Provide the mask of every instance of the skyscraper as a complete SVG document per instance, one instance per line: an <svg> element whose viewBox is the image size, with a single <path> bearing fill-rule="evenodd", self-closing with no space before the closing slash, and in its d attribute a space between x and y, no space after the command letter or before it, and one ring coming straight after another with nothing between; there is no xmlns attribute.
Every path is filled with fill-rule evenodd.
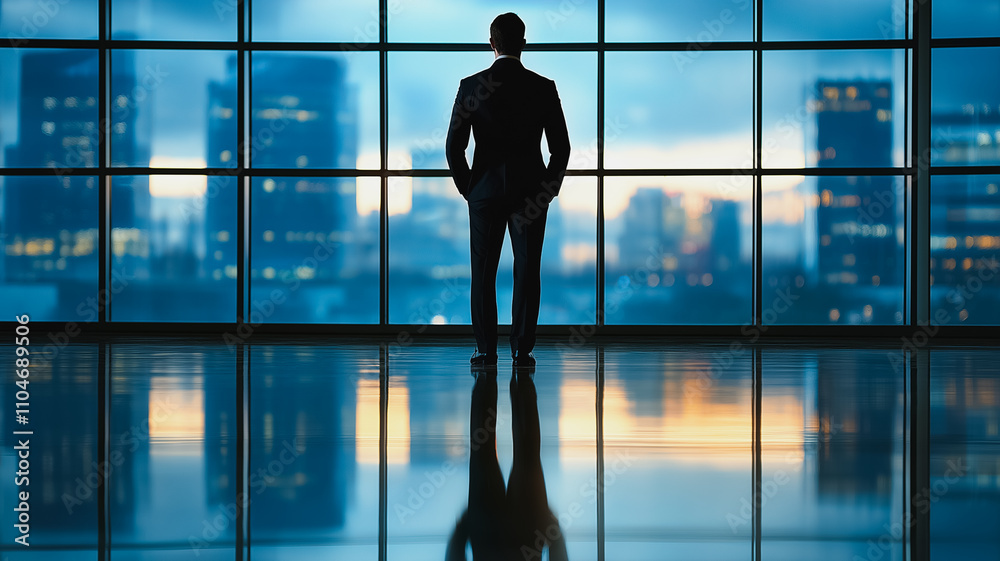
<svg viewBox="0 0 1000 561"><path fill-rule="evenodd" d="M307 284L342 274L348 260L345 254L356 222L356 192L354 180L323 177L322 168L355 168L357 157L357 115L354 91L347 85L345 64L339 59L307 54L259 53L253 58L249 139L250 166L258 168L317 169L316 177L255 178L252 188L251 276L259 285L293 279ZM226 81L209 84L209 131L207 163L211 167L235 167L229 147L236 130L236 60L232 59ZM214 263L235 263L235 244L227 243L236 231L236 204L227 197L209 197L206 209L207 254ZM319 246L334 248L331 256L315 267L310 267L308 259ZM216 269L212 276L236 274Z"/></svg>
<svg viewBox="0 0 1000 561"><path fill-rule="evenodd" d="M96 177L56 175L29 177L8 177L4 179L3 204L5 211L2 232L7 246L4 255L4 279L11 283L30 283L34 290L53 290L56 294L51 319L69 318L84 299L97 296L98 232L98 200L100 186ZM98 121L99 62L97 50L45 50L26 51L21 60L17 142L6 150L7 167L94 168L99 164L100 127ZM132 153L143 149L135 135L135 111L128 111L127 99L120 106L127 110L112 110L110 123L111 141ZM112 191L112 200L123 201L130 212L115 217L116 227L131 227L136 219L136 213L148 213L148 195L125 189ZM131 65L112 68L113 80L133 90L136 80Z"/></svg>
<svg viewBox="0 0 1000 561"><path fill-rule="evenodd" d="M819 176L816 211L817 259L821 286L874 286L898 284L902 281L903 265L897 239L898 224L896 179L889 176ZM893 125L891 82L855 80L835 81L820 80L815 86L820 98L813 101L817 122L817 166L823 168L864 167L888 167L892 165Z"/></svg>

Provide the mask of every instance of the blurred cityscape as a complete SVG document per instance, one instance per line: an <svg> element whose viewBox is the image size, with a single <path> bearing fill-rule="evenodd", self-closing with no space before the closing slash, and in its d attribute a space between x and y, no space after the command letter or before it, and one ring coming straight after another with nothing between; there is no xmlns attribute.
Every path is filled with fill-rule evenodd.
<svg viewBox="0 0 1000 561"><path fill-rule="evenodd" d="M276 177L255 177L250 188L250 321L306 323L377 323L379 256L378 178L325 177L322 168L352 169L358 161L358 95L341 57L303 53L258 53L253 57L250 105L250 161L255 168L276 168ZM804 89L816 146L806 146L825 173L778 185L764 177L762 238L764 323L798 324L903 324L906 316L908 190L904 177L885 175L862 177L831 174L843 167L889 168L893 162L893 82L879 79L819 80ZM723 176L712 185L693 185L683 178L651 178L624 186L629 198L621 212L606 211L604 287L596 287L596 190L591 183L557 199L550 212L544 258L542 323L593 323L597 289L605 290L608 324L740 324L749 322L752 310L753 209L749 189L738 196L725 193ZM111 218L112 320L233 322L236 310L236 179L225 175L116 175L111 178ZM2 178L0 293L7 313L30 311L39 319L96 320L98 248L98 177L74 173L54 176L10 176ZM390 178L388 269L390 323L470 323L467 211L449 178ZM932 309L944 312L948 323L996 324L1000 300L998 265L999 176L936 175L931 186ZM97 52L84 50L31 50L21 56L17 139L6 139L5 167L88 168L97 166ZM130 51L117 51L111 66L111 166L157 166L164 163L148 143L157 122L148 109L158 93L141 87L144 76ZM934 165L1000 163L1000 105L966 104L954 113L934 113ZM231 56L224 75L195 86L207 89L205 156L192 167L232 168L236 163L236 57ZM510 321L511 261L506 249L498 280L501 321ZM318 169L314 177L280 177L279 169ZM565 205L560 199L590 195L593 205Z"/></svg>

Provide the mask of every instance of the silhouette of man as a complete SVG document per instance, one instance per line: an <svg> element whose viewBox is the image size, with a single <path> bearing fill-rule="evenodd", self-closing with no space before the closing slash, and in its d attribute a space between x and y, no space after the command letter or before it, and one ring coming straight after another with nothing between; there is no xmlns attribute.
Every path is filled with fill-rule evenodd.
<svg viewBox="0 0 1000 561"><path fill-rule="evenodd" d="M468 507L461 516L447 544L445 561L465 561L466 542L471 544L474 561L511 561L540 560L546 546L551 561L567 561L567 553L565 539L557 518L549 507L540 457L540 431L536 388L531 377L535 367L522 367L512 376L510 390L514 457L506 489L496 453L497 376L494 369L478 372L472 394L470 445L470 466Z"/></svg>
<svg viewBox="0 0 1000 561"><path fill-rule="evenodd" d="M559 192L569 159L570 145L564 116L554 82L526 69L521 63L520 56L525 43L523 21L512 12L496 16L490 28L490 43L495 55L494 63L488 68L462 80L454 104L446 146L448 163L457 188L469 204L472 282L471 291L471 313L477 347L470 361L474 364L496 364L497 324L496 277L505 231L509 230L514 259L514 279L510 341L511 355L517 365L534 365L533 353L540 300L540 267L543 237L549 202ZM475 140L475 150L471 170L465 155L471 132ZM544 131L550 154L548 165L543 160L540 142Z"/></svg>

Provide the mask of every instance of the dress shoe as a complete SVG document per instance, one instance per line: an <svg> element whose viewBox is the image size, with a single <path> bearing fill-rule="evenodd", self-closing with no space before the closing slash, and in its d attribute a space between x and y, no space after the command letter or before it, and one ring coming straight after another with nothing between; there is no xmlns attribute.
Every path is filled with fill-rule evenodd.
<svg viewBox="0 0 1000 561"><path fill-rule="evenodd" d="M470 364L478 366L481 365L496 365L498 360L497 353L490 354L482 352L481 353L477 348L470 359Z"/></svg>
<svg viewBox="0 0 1000 561"><path fill-rule="evenodd" d="M520 351L516 351L512 353L513 365L519 367L528 367L535 366L536 362L535 358L532 352L525 353Z"/></svg>

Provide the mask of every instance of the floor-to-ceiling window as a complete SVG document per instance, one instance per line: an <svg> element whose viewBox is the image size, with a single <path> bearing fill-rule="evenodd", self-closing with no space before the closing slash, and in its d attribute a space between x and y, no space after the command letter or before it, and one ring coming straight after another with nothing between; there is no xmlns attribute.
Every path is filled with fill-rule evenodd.
<svg viewBox="0 0 1000 561"><path fill-rule="evenodd" d="M447 172L443 148L458 80L491 64L487 29L500 8L487 2L380 0L344 1L83 1L3 2L0 6L0 239L0 310L55 321L390 325L469 324L468 210ZM914 9L907 0L806 3L777 0L654 1L650 0L564 0L508 3L527 23L526 66L557 81L573 145L567 182L550 210L544 253L541 323L565 325L916 325L911 299L930 297L930 319L949 324L998 324L1000 192L1000 7L986 0L933 3L932 76L925 86L914 79ZM914 191L930 188L929 271L912 267ZM931 143L926 153L915 154L914 96L930 96ZM500 321L510 321L512 260L506 248L498 278ZM930 276L929 296L914 293L918 276ZM916 185L918 166L930 166L930 185Z"/></svg>

